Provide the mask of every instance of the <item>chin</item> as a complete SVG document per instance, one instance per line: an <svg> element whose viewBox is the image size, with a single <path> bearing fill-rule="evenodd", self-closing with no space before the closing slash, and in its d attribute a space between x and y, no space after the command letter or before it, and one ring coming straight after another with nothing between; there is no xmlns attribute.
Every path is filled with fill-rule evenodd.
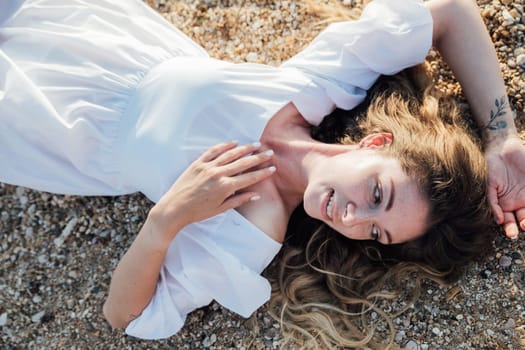
<svg viewBox="0 0 525 350"><path fill-rule="evenodd" d="M311 210L311 208L309 206L307 200L303 201L303 207L307 215L313 218L318 219L319 219L319 215L315 215L318 214Z"/></svg>

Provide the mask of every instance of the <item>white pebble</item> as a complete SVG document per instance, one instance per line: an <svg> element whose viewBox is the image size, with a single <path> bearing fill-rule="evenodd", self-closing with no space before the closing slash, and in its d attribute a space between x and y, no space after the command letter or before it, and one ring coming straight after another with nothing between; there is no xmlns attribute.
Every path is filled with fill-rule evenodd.
<svg viewBox="0 0 525 350"><path fill-rule="evenodd" d="M0 315L0 327L2 327L6 325L7 323L7 314L6 312Z"/></svg>
<svg viewBox="0 0 525 350"><path fill-rule="evenodd" d="M407 342L404 348L404 350L419 350L419 346L417 342L413 340L409 340L411 341Z"/></svg>
<svg viewBox="0 0 525 350"><path fill-rule="evenodd" d="M439 328L435 327L432 329L432 333L438 336L442 335L441 334L441 332Z"/></svg>
<svg viewBox="0 0 525 350"><path fill-rule="evenodd" d="M33 228L31 227L27 227L29 228L26 228L25 232L25 236L28 237L32 237L33 235Z"/></svg>
<svg viewBox="0 0 525 350"><path fill-rule="evenodd" d="M508 26L513 24L514 23L514 19L508 10L504 9L502 12L503 22L504 20L504 25Z"/></svg>
<svg viewBox="0 0 525 350"><path fill-rule="evenodd" d="M45 315L45 311L41 311L35 314L31 317L32 322L37 323L39 323L44 315Z"/></svg>
<svg viewBox="0 0 525 350"><path fill-rule="evenodd" d="M257 53L253 52L251 52L247 54L246 59L249 62L256 62L258 58L258 57Z"/></svg>
<svg viewBox="0 0 525 350"><path fill-rule="evenodd" d="M77 217L73 217L67 224L62 231L61 235L58 238L54 239L54 242L57 247L59 247L63 244L66 239L70 234L77 223L78 222L78 218Z"/></svg>
<svg viewBox="0 0 525 350"><path fill-rule="evenodd" d="M251 29L254 30L256 30L262 27L263 25L263 23L259 21L254 22L251 26Z"/></svg>
<svg viewBox="0 0 525 350"><path fill-rule="evenodd" d="M516 57L516 61L518 65L525 69L525 54L521 54Z"/></svg>

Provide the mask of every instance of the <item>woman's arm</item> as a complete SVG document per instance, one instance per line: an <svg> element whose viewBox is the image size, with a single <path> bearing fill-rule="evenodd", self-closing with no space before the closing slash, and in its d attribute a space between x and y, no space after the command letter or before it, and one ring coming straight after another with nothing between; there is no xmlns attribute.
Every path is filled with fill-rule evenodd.
<svg viewBox="0 0 525 350"><path fill-rule="evenodd" d="M481 17L475 0L432 0L426 3L432 14L434 22L433 43L450 67L461 84L473 112L475 120L482 129L486 155L489 171L489 199L497 222L503 225L508 237L515 238L518 234L517 222L525 229L525 148L518 137L514 121L514 114L510 107L496 52Z"/></svg>
<svg viewBox="0 0 525 350"><path fill-rule="evenodd" d="M151 210L144 225L129 249L120 261L113 274L108 297L104 306L104 316L113 327L124 328L134 319L140 315L151 299L155 291L161 267L169 246L174 237L184 226L216 215L228 209L237 207L251 200L256 200L260 197L255 192L241 192L244 188L264 180L274 172L275 168L267 167L256 170L251 169L271 160L271 152L250 154L258 150L259 145L251 145L236 147L235 143L225 143L211 148L192 164L177 180L170 189Z"/></svg>

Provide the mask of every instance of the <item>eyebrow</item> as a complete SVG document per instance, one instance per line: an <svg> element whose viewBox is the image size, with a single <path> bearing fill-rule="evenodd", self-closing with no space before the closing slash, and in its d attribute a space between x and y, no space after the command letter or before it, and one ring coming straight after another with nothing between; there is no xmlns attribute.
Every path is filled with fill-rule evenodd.
<svg viewBox="0 0 525 350"><path fill-rule="evenodd" d="M395 190L394 186L393 181L394 180L390 179L390 185L391 185L390 189L391 189L390 193L390 197L386 207L386 211L389 211L392 207L395 195Z"/></svg>

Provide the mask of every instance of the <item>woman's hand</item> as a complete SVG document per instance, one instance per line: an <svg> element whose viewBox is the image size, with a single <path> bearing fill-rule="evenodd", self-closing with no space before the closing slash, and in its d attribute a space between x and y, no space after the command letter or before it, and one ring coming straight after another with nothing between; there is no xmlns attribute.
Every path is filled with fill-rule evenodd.
<svg viewBox="0 0 525 350"><path fill-rule="evenodd" d="M269 177L275 171L274 167L259 167L271 159L273 152L269 151L257 153L259 145L238 146L232 142L213 146L194 162L189 167L176 181L168 191L151 210L145 223L131 246L122 258L113 274L108 296L104 308L104 316L113 327L124 328L142 312L154 294L161 267L167 250L173 238L184 226L193 222L205 219L258 198L258 193L251 191L242 192L246 188Z"/></svg>
<svg viewBox="0 0 525 350"><path fill-rule="evenodd" d="M516 135L507 137L505 140L499 142L495 141L488 146L485 152L488 168L488 192L490 204L497 222L503 225L507 237L512 238L517 238L519 232L518 223L522 230L525 229L525 147L522 143L519 137Z"/></svg>
<svg viewBox="0 0 525 350"><path fill-rule="evenodd" d="M273 151L258 152L260 144L237 146L233 141L214 146L201 155L176 181L168 191L151 210L150 215L156 222L161 231L169 236L169 241L183 227L191 223L212 217L226 210L240 206L248 201L260 198L256 192L242 190L271 176L276 168L272 166L258 167L272 158Z"/></svg>

